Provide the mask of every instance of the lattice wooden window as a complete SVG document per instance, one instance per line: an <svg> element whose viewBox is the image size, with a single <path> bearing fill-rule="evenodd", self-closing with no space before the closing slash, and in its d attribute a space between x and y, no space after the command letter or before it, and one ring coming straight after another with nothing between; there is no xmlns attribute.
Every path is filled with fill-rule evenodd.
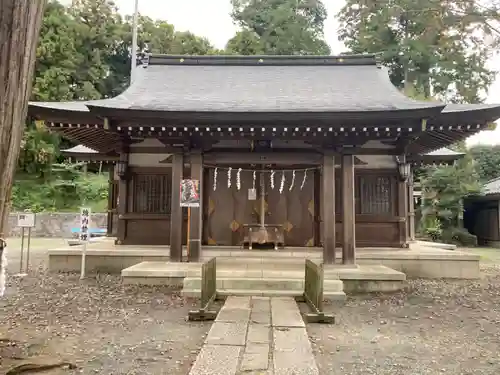
<svg viewBox="0 0 500 375"><path fill-rule="evenodd" d="M357 180L358 189L357 189L356 210L358 214L379 215L387 215L393 213L393 182L391 177L387 176L359 176Z"/></svg>
<svg viewBox="0 0 500 375"><path fill-rule="evenodd" d="M167 214L171 212L171 175L154 175L138 174L133 177L132 185L133 193L133 212L139 213Z"/></svg>

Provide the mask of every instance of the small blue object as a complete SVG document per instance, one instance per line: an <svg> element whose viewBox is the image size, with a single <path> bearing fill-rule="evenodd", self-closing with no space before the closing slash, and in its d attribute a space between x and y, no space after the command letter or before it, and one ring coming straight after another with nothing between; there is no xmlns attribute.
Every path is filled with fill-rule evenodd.
<svg viewBox="0 0 500 375"><path fill-rule="evenodd" d="M97 235L103 235L107 234L107 229L105 228L89 228L88 233L89 233L91 237ZM80 228L71 228L71 233L75 235L80 233Z"/></svg>
<svg viewBox="0 0 500 375"><path fill-rule="evenodd" d="M89 228L89 233L92 234L100 234L108 232L106 228ZM71 231L73 233L80 233L80 228L72 228Z"/></svg>

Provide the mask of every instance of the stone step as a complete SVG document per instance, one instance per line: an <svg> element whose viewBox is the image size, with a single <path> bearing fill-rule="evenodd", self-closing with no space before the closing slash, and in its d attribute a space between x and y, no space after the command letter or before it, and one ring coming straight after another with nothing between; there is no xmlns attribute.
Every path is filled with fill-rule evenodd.
<svg viewBox="0 0 500 375"><path fill-rule="evenodd" d="M245 277L217 278L217 290L235 289L238 290L281 290L304 291L304 278L269 278ZM340 280L324 280L324 288L326 292L343 292L343 282ZM183 287L185 290L200 289L203 280L199 277L186 277L183 282Z"/></svg>
<svg viewBox="0 0 500 375"><path fill-rule="evenodd" d="M227 296L246 296L279 297L299 297L303 295L303 290L258 290L240 289L242 290L234 289L225 289L223 290L218 290L217 294L224 297ZM347 295L342 291L338 292L324 292L324 300L330 301L341 302L345 301ZM196 298L200 298L201 294L201 289L183 289L181 293L184 297Z"/></svg>
<svg viewBox="0 0 500 375"><path fill-rule="evenodd" d="M217 256L217 263L220 264L241 265L258 264L264 265L277 264L283 265L288 264L298 266L305 266L305 259L317 260L321 260L321 257L309 257L301 256L303 257L280 256L255 256L251 257L245 256L234 256L229 257L223 256Z"/></svg>

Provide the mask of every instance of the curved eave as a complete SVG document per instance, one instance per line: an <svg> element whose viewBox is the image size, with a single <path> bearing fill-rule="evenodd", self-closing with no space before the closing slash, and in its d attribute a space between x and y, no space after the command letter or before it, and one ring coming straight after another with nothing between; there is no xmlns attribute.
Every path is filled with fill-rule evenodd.
<svg viewBox="0 0 500 375"><path fill-rule="evenodd" d="M96 124L103 125L103 119L90 112L86 104L90 102L30 102L28 105L28 115L38 120L43 120L48 122L70 124L88 124L92 125Z"/></svg>
<svg viewBox="0 0 500 375"><path fill-rule="evenodd" d="M429 125L444 126L451 124L456 125L470 125L485 124L496 121L500 118L500 104L448 104L438 116L429 120Z"/></svg>
<svg viewBox="0 0 500 375"><path fill-rule="evenodd" d="M408 151L414 154L424 154L448 146L452 144L466 139L470 136L476 134L481 131L489 129L489 125L500 118L500 105L496 104L451 104L446 106L442 113L427 122L426 130L419 135L410 146Z"/></svg>
<svg viewBox="0 0 500 375"><path fill-rule="evenodd" d="M415 165L420 166L443 165L452 165L456 161L464 157L466 153L459 153L457 152L452 154L435 154L431 153L422 155L417 155L412 157L412 163Z"/></svg>
<svg viewBox="0 0 500 375"><path fill-rule="evenodd" d="M306 111L288 112L233 112L199 111L163 111L132 108L122 109L88 105L89 109L93 116L121 120L146 120L161 124L161 121L169 121L184 124L233 124L237 122L241 124L267 124L284 125L292 123L300 123L314 121L325 123L339 123L343 121L355 123L366 121L377 123L387 121L412 120L435 117L441 112L444 106L436 106L414 109L396 109L381 111L354 111L332 112Z"/></svg>
<svg viewBox="0 0 500 375"><path fill-rule="evenodd" d="M105 154L99 152L86 146L82 145L78 145L67 150L61 150L62 155L79 161L98 162L113 162L118 160L119 156L116 152L112 152Z"/></svg>
<svg viewBox="0 0 500 375"><path fill-rule="evenodd" d="M51 123L48 128L53 131L59 134L63 137L75 143L84 145L102 154L107 154L115 152L122 144L122 139L120 135L106 129L99 125L77 125L57 123Z"/></svg>

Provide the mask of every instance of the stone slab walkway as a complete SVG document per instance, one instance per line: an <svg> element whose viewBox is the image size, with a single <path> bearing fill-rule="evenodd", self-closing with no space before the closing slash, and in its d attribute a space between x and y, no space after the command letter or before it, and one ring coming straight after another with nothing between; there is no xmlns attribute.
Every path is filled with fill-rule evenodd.
<svg viewBox="0 0 500 375"><path fill-rule="evenodd" d="M290 297L239 297L229 296L210 330L204 345L197 358L191 370L190 375L314 375L319 374L305 326L295 300Z"/></svg>

